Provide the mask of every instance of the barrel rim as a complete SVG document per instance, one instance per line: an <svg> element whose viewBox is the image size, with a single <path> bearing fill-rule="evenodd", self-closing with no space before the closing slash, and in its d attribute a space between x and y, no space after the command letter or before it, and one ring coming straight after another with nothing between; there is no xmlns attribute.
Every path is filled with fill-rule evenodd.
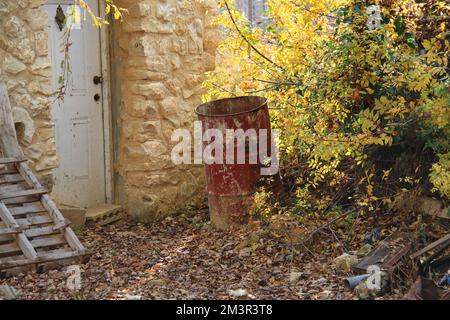
<svg viewBox="0 0 450 320"><path fill-rule="evenodd" d="M195 108L195 113L199 116L211 118L215 118L235 116L254 112L268 105L268 99L264 97L256 96L239 96L237 97L225 98L213 100L205 103L201 104ZM256 107L249 110L238 112L233 113L223 114L208 115L199 111L199 109L209 104L216 103L221 101L230 100L235 100L242 99L245 98L257 98L262 100L261 104L260 104Z"/></svg>

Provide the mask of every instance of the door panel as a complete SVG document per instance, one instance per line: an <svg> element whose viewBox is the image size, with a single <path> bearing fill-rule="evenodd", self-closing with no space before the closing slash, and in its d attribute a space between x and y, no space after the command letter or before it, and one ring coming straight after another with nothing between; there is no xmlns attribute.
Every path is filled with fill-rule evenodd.
<svg viewBox="0 0 450 320"><path fill-rule="evenodd" d="M52 108L52 115L54 120L59 167L54 171L55 183L52 195L59 204L80 207L89 207L104 203L106 201L103 116L102 84L94 85L93 78L101 75L100 31L92 25L89 19L81 23L80 28L71 30L72 37L70 51L71 74L69 79L64 102L55 102ZM53 88L55 92L58 88L58 80L61 69L61 62L64 58L61 48L63 43L64 30L60 31L54 17L59 3L66 14L69 2L53 0L43 7L49 14L48 30L49 36L49 48L53 69ZM94 12L98 12L98 2L94 0L87 1ZM93 99L97 93L100 97L99 102Z"/></svg>

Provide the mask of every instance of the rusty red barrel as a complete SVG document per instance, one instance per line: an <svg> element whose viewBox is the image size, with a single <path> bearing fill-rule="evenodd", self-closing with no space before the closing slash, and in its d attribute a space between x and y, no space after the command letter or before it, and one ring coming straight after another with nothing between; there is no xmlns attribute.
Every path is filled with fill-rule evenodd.
<svg viewBox="0 0 450 320"><path fill-rule="evenodd" d="M252 97L248 96L218 100L203 104L197 107L196 112L201 122L204 136L211 129L222 133L223 137L222 159L223 163L218 162L205 164L207 187L211 221L217 228L226 229L235 224L242 224L248 222L248 213L253 201L253 197L258 188L264 185L269 181L279 189L281 184L278 171L271 176L261 174L261 168L267 166L264 155L270 160L272 156L272 135L267 100L261 97ZM238 141L233 138L232 143L226 139L228 130L234 132L256 133L257 139L257 150L249 146L255 141L249 136L245 136L245 157L241 157L241 161L237 162ZM226 157L228 149L233 149L234 154L233 161ZM211 144L216 138L204 141L204 148ZM265 129L266 136L259 134ZM213 153L213 157L217 159Z"/></svg>

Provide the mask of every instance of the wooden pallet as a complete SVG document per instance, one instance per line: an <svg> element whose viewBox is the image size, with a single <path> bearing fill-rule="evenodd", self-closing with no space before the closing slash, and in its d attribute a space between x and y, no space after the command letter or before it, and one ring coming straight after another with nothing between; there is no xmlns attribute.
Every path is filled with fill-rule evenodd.
<svg viewBox="0 0 450 320"><path fill-rule="evenodd" d="M34 269L60 261L82 260L88 253L58 209L45 190L28 166L17 141L8 97L5 84L0 83L0 147L5 158L0 158L0 273L12 273L29 269Z"/></svg>

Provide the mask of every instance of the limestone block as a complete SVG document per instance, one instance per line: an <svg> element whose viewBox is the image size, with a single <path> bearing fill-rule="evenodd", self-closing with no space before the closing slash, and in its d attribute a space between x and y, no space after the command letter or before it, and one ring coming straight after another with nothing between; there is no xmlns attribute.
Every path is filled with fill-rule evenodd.
<svg viewBox="0 0 450 320"><path fill-rule="evenodd" d="M170 22L174 20L176 15L176 8L174 7L170 4L165 1L162 3L158 3L156 7L156 17L159 19L164 22Z"/></svg>
<svg viewBox="0 0 450 320"><path fill-rule="evenodd" d="M148 18L143 19L139 18L134 18L136 19L126 19L124 22L123 30L128 33L140 32L153 33L158 32L159 29L158 22L150 19Z"/></svg>
<svg viewBox="0 0 450 320"><path fill-rule="evenodd" d="M159 157L165 155L168 151L166 146L160 141L152 140L153 141L148 141L144 143L144 148L147 154L151 157Z"/></svg>
<svg viewBox="0 0 450 320"><path fill-rule="evenodd" d="M32 9L26 10L25 17L26 20L31 29L35 31L43 30L47 26L48 20L48 14L46 11L39 9L41 8L35 8L37 9Z"/></svg>
<svg viewBox="0 0 450 320"><path fill-rule="evenodd" d="M203 44L204 50L210 52L214 53L217 48L219 40L219 35L216 29L206 29L204 32L203 40Z"/></svg>
<svg viewBox="0 0 450 320"><path fill-rule="evenodd" d="M202 5L207 11L208 9L208 13L211 13L217 10L217 4L215 0L205 0L201 2Z"/></svg>
<svg viewBox="0 0 450 320"><path fill-rule="evenodd" d="M203 69L204 72L213 71L216 67L216 56L215 54L205 53L203 56L204 60L204 64Z"/></svg>
<svg viewBox="0 0 450 320"><path fill-rule="evenodd" d="M36 32L35 35L35 47L36 55L39 56L48 56L48 36L47 32Z"/></svg>
<svg viewBox="0 0 450 320"><path fill-rule="evenodd" d="M140 127L139 132L146 135L149 138L154 137L158 135L160 131L160 121L144 121L146 122L142 122Z"/></svg>
<svg viewBox="0 0 450 320"><path fill-rule="evenodd" d="M40 145L32 145L26 148L25 148L24 152L27 158L33 160L38 160L42 157L43 153L42 146Z"/></svg>
<svg viewBox="0 0 450 320"><path fill-rule="evenodd" d="M22 87L23 89L26 85L25 81L17 80L7 77L6 83L8 90L9 93L12 94L12 98L13 100L16 96L15 92L16 93L22 93Z"/></svg>
<svg viewBox="0 0 450 320"><path fill-rule="evenodd" d="M4 60L2 65L2 69L7 72L14 75L26 70L26 65L14 57L13 57L9 55Z"/></svg>
<svg viewBox="0 0 450 320"><path fill-rule="evenodd" d="M30 108L32 104L32 99L30 95L26 92L14 92L14 94L11 94L10 97L11 105L14 106L28 108Z"/></svg>
<svg viewBox="0 0 450 320"><path fill-rule="evenodd" d="M137 153L135 157L130 157L127 162L122 164L120 170L124 172L161 172L162 170L166 170L175 167L171 161L170 156L166 155L162 156L149 158L150 157L144 157L145 161L135 161L142 159L142 154L140 157ZM127 146L125 150L127 152L129 151ZM129 161L131 158L133 161Z"/></svg>
<svg viewBox="0 0 450 320"><path fill-rule="evenodd" d="M5 15L9 12L9 10L8 3L4 2L0 2L0 14Z"/></svg>
<svg viewBox="0 0 450 320"><path fill-rule="evenodd" d="M172 94L176 96L180 94L182 85L180 81L181 80L179 80L175 78L172 78L165 81L165 84L168 89Z"/></svg>
<svg viewBox="0 0 450 320"><path fill-rule="evenodd" d="M129 172L125 174L125 179L128 186L140 187L144 186L151 175L147 175L140 172Z"/></svg>
<svg viewBox="0 0 450 320"><path fill-rule="evenodd" d="M41 141L46 141L52 138L54 138L54 130L51 128L44 128L40 129L38 134L40 138Z"/></svg>
<svg viewBox="0 0 450 320"><path fill-rule="evenodd" d="M170 97L165 98L160 104L162 108L162 112L164 116L176 115L177 113L180 108L181 102L178 98L170 96Z"/></svg>
<svg viewBox="0 0 450 320"><path fill-rule="evenodd" d="M180 58L177 54L173 53L171 57L171 63L173 70L175 70L179 69L182 65L181 59Z"/></svg>
<svg viewBox="0 0 450 320"><path fill-rule="evenodd" d="M38 78L36 79L35 77L35 79L31 81L28 87L28 90L32 93L38 93L43 94L47 96L49 96L53 93L52 91L52 87L50 82L49 79Z"/></svg>
<svg viewBox="0 0 450 320"><path fill-rule="evenodd" d="M151 13L151 7L149 3L143 2L138 2L130 7L128 10L130 17L148 17Z"/></svg>
<svg viewBox="0 0 450 320"><path fill-rule="evenodd" d="M182 36L186 33L187 29L187 25L188 23L189 17L185 16L180 16L179 18L178 16L175 22L175 32L178 36Z"/></svg>
<svg viewBox="0 0 450 320"><path fill-rule="evenodd" d="M0 37L0 45L3 41L3 46L13 55L21 60L25 63L32 63L36 55L31 42L28 38L16 39L12 40L3 38Z"/></svg>
<svg viewBox="0 0 450 320"><path fill-rule="evenodd" d="M43 112L49 111L50 103L48 99L48 98L37 97L32 103L31 108L34 111L45 111Z"/></svg>
<svg viewBox="0 0 450 320"><path fill-rule="evenodd" d="M174 40L173 38L172 48L173 52L175 52L181 55L182 56L186 55L188 52L188 41L185 39L175 38Z"/></svg>
<svg viewBox="0 0 450 320"><path fill-rule="evenodd" d="M161 34L171 34L175 32L176 26L174 23L168 23L166 24L158 24L158 27L157 32Z"/></svg>
<svg viewBox="0 0 450 320"><path fill-rule="evenodd" d="M38 172L46 170L50 170L55 168L58 167L58 162L56 156L52 156L54 157L45 157L39 162L35 165L35 170Z"/></svg>
<svg viewBox="0 0 450 320"><path fill-rule="evenodd" d="M129 121L124 122L123 126L122 131L124 138L129 138L134 140L137 133L144 135L147 139L156 137L159 132L160 125L159 121L133 121L127 120Z"/></svg>
<svg viewBox="0 0 450 320"><path fill-rule="evenodd" d="M168 72L169 70L169 65L162 56L149 56L147 57L130 57L127 61L125 66L129 69L135 69L135 68L158 72Z"/></svg>
<svg viewBox="0 0 450 320"><path fill-rule="evenodd" d="M153 100L162 100L166 95L167 90L166 89L163 83L138 83L137 84L133 84L130 88L133 93L144 96L148 99Z"/></svg>
<svg viewBox="0 0 450 320"><path fill-rule="evenodd" d="M128 144L124 146L124 150L127 156L131 158L137 158L146 157L147 155L147 153L144 147L141 143L126 143Z"/></svg>
<svg viewBox="0 0 450 320"><path fill-rule="evenodd" d="M169 75L167 73L152 71L141 69L129 69L127 70L126 70L125 74L128 80L140 80L159 81L163 81L167 79L168 79Z"/></svg>
<svg viewBox="0 0 450 320"><path fill-rule="evenodd" d="M26 25L19 17L15 16L10 16L3 24L3 29L5 33L9 38L18 40L21 39L26 38Z"/></svg>
<svg viewBox="0 0 450 320"><path fill-rule="evenodd" d="M160 55L168 55L171 53L172 49L172 40L169 38L167 37L163 37L159 42L159 51L158 51Z"/></svg>
<svg viewBox="0 0 450 320"><path fill-rule="evenodd" d="M28 0L30 8L37 8L47 3L47 0Z"/></svg>
<svg viewBox="0 0 450 320"><path fill-rule="evenodd" d="M125 101L125 109L131 116L143 119L154 119L158 118L158 112L156 103L152 101L144 100L135 98L131 98Z"/></svg>
<svg viewBox="0 0 450 320"><path fill-rule="evenodd" d="M130 41L129 47L129 51L130 56L146 57L147 56L154 56L158 54L158 44L154 40L152 41L148 41L150 40L146 37L139 36L134 38Z"/></svg>
<svg viewBox="0 0 450 320"><path fill-rule="evenodd" d="M204 51L203 50L203 25L201 20L199 19L195 19L192 23L188 25L188 49L189 53L193 54Z"/></svg>
<svg viewBox="0 0 450 320"><path fill-rule="evenodd" d="M206 65L207 61L204 60L208 58L209 58L207 53L203 53L202 55L198 54L197 55L193 55L187 59L186 58L185 63L188 67L189 72L200 73L202 73L206 71Z"/></svg>
<svg viewBox="0 0 450 320"><path fill-rule="evenodd" d="M196 87L202 83L204 79L204 76L200 74L194 73L189 73L185 75L184 87L188 89L192 89Z"/></svg>
<svg viewBox="0 0 450 320"><path fill-rule="evenodd" d="M20 8L25 9L28 5L28 0L17 0L18 4Z"/></svg>
<svg viewBox="0 0 450 320"><path fill-rule="evenodd" d="M51 65L50 60L46 57L41 57L36 59L34 63L30 66L30 72L35 75L50 77L51 75L50 70L51 72Z"/></svg>

